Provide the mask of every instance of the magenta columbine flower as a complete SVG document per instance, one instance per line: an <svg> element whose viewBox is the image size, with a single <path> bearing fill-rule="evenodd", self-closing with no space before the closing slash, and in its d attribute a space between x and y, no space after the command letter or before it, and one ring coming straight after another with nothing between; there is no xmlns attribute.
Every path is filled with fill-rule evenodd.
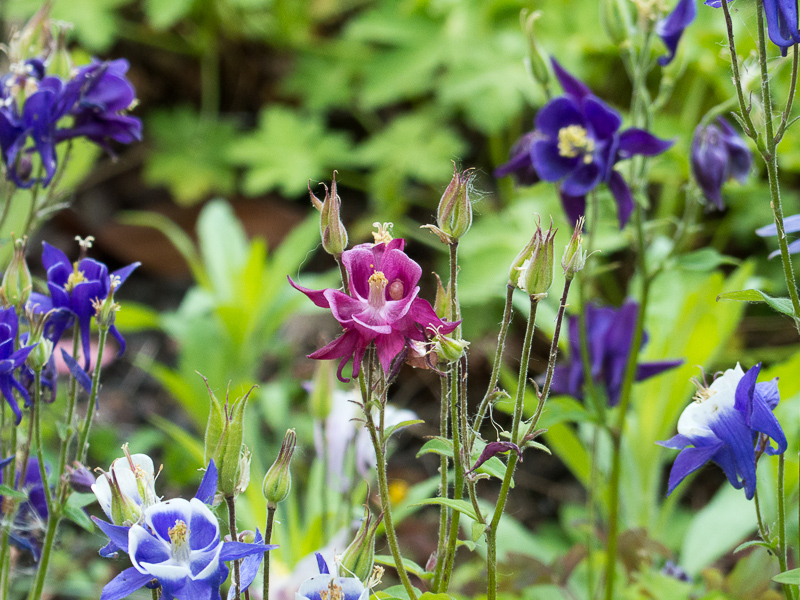
<svg viewBox="0 0 800 600"><path fill-rule="evenodd" d="M721 193L722 185L731 178L742 182L746 179L752 164L752 155L746 143L731 125L723 117L718 117L716 121L705 126L700 125L696 128L693 139L690 160L692 172L706 199L711 202L720 210L725 209Z"/></svg>
<svg viewBox="0 0 800 600"><path fill-rule="evenodd" d="M512 175L521 183L534 183L537 179L558 184L563 207L569 219L575 223L585 212L587 194L601 184L606 184L611 192L617 205L620 228L625 226L634 207L634 202L629 187L620 173L614 169L616 163L636 155L655 156L669 149L674 142L662 140L642 129L632 128L621 131L622 119L620 114L594 95L588 87L561 67L556 60L552 58L553 70L565 93L547 103L536 115L534 131L526 134L513 146L510 160L495 171L495 176ZM525 156L524 151L526 147L529 156Z"/></svg>
<svg viewBox="0 0 800 600"><path fill-rule="evenodd" d="M339 359L338 376L341 381L350 381L342 376L343 367L353 359L353 377L358 377L362 359L368 347L374 342L379 361L385 373L389 374L393 360L405 350L410 341L425 341L437 332L449 334L459 325L439 319L428 301L418 298L421 267L403 252L404 239L393 239L387 242L361 244L342 254L342 261L348 275L350 295L336 289L311 290L298 285L289 278L291 285L308 296L317 306L330 309L344 329L343 334L329 344L308 356L314 359Z"/></svg>
<svg viewBox="0 0 800 600"><path fill-rule="evenodd" d="M777 379L767 382L756 383L761 366L760 362L745 373L738 363L734 369L729 369L709 386L697 383L698 391L693 402L683 411L677 426L678 434L669 440L657 443L664 447L681 450L671 470L668 489L668 496L682 480L710 460L721 466L733 488L740 489L744 487L747 499L752 499L756 489L756 450L772 455L783 453L787 448L787 440L773 412L779 402Z"/></svg>

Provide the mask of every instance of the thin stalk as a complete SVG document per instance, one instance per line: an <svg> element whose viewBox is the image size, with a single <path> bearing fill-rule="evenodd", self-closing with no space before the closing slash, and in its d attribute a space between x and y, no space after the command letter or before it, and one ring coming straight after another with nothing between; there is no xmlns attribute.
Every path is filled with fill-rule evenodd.
<svg viewBox="0 0 800 600"><path fill-rule="evenodd" d="M161 595L160 590L160 588L153 588L151 591L152 596L152 600L160 600Z"/></svg>
<svg viewBox="0 0 800 600"><path fill-rule="evenodd" d="M450 278L449 282L451 299L450 306L450 310L448 313L448 319L451 323L460 319L460 309L458 300L457 281L457 275L458 269L457 264L458 244L458 240L454 240L449 246L450 266ZM461 334L461 325L459 325L454 332L454 337L459 338Z"/></svg>
<svg viewBox="0 0 800 600"><path fill-rule="evenodd" d="M800 334L800 299L796 285L791 258L789 254L784 227L784 222L778 177L778 168L775 137L773 133L773 114L767 62L766 40L763 7L763 0L757 0L758 28L758 52L761 71L761 81L762 97L764 108L766 152L761 153L767 165L773 215L777 229L785 280L793 306L795 327Z"/></svg>
<svg viewBox="0 0 800 600"><path fill-rule="evenodd" d="M756 488L754 495L754 506L756 514L759 534L763 541L769 544L771 543L771 538L770 533L764 522L761 509L758 491Z"/></svg>
<svg viewBox="0 0 800 600"><path fill-rule="evenodd" d="M782 452L779 456L777 481L778 519L778 535L779 547L777 553L781 574L788 570L787 564L788 552L787 544L786 523L785 484L785 456ZM783 589L786 600L794 600L796 596L792 585L788 584L783 584Z"/></svg>
<svg viewBox="0 0 800 600"><path fill-rule="evenodd" d="M738 100L740 110L740 114L743 124L744 133L753 139L757 146L761 149L761 144L759 143L757 131L750 116L751 107L746 104L743 89L734 39L733 24L729 8L729 4L728 0L722 0L722 5L726 23L733 78ZM760 2L756 10L761 11L761 6Z"/></svg>
<svg viewBox="0 0 800 600"><path fill-rule="evenodd" d="M798 46L796 43L792 48L793 53L791 81L787 101L782 115L780 124L774 140L776 146L780 143L787 127L788 120L790 116L797 86L799 57Z"/></svg>
<svg viewBox="0 0 800 600"><path fill-rule="evenodd" d="M31 417L34 422L34 431L40 477L44 487L46 504L48 511L48 515L53 512L53 499L51 490L47 480L47 475L44 458L44 451L41 432L41 369L34 371L34 401L32 405L32 412ZM28 444L31 444L29 439Z"/></svg>
<svg viewBox="0 0 800 600"><path fill-rule="evenodd" d="M464 474L464 469L461 450L461 434L459 424L459 363L455 362L451 366L449 378L450 394L450 416L453 447L454 477L454 487L453 496L455 500L463 500ZM448 533L445 555L445 565L442 575L440 592L445 593L448 588L456 554L460 519L460 511L452 511Z"/></svg>
<svg viewBox="0 0 800 600"><path fill-rule="evenodd" d="M468 450L468 455L470 455L476 439L480 431L481 426L487 411L498 380L504 351L506 337L513 314L513 295L515 287L509 283L507 290L503 318L498 336L498 341L494 359L492 371L487 391L479 406L478 410L473 422L472 429L467 446Z"/></svg>
<svg viewBox="0 0 800 600"><path fill-rule="evenodd" d="M99 332L99 338L97 356L93 376L91 392L89 397L86 418L78 440L78 445L76 451L80 463L85 463L88 450L88 438L91 427L95 409L99 385L103 354L108 332L108 327L100 327Z"/></svg>
<svg viewBox="0 0 800 600"><path fill-rule="evenodd" d="M270 554L267 550L264 554L264 575L262 600L269 600L269 586L270 564ZM276 508L268 506L267 510L265 538L264 543L268 545L271 543Z"/></svg>
<svg viewBox="0 0 800 600"><path fill-rule="evenodd" d="M334 258L338 265L343 285L344 293L350 295L349 286L348 275L345 267L341 259L341 255L334 255Z"/></svg>
<svg viewBox="0 0 800 600"><path fill-rule="evenodd" d="M75 429L73 425L74 415L78 391L78 387L77 380L71 376L65 422L66 432L62 440L59 455L59 462L56 481L60 482L61 488L59 499L62 505L66 500L68 489L68 482L62 478L66 468L66 463L70 445L75 434ZM73 329L73 342L72 355L75 360L79 360L78 356L80 345L80 330L77 320Z"/></svg>
<svg viewBox="0 0 800 600"><path fill-rule="evenodd" d="M7 185L7 191L4 204L0 216L0 233L5 225L10 209L13 199L15 195L14 193L16 190L15 186L8 180Z"/></svg>
<svg viewBox="0 0 800 600"><path fill-rule="evenodd" d="M445 562L445 546L448 527L448 508L442 504L440 508L439 531L436 554L437 560L432 589L438 591ZM448 438L447 376L440 377L440 436L444 439ZM440 478L439 495L443 498L448 497L449 484L448 479L448 459L443 454L440 458Z"/></svg>
<svg viewBox="0 0 800 600"><path fill-rule="evenodd" d="M487 560L488 600L496 600L497 594L496 538L498 526L504 510L515 468L519 457L516 453L510 453L505 474L492 519L486 531L487 539ZM535 326L535 319L539 300L530 296L530 308L520 363L511 436L511 441L519 446L519 431L525 395L529 360Z"/></svg>
<svg viewBox="0 0 800 600"><path fill-rule="evenodd" d="M54 511L50 513L47 522L47 527L40 559L33 586L27 600L40 600L41 598L50 558L58 526L61 520L60 507L54 507L54 509L59 509L58 512Z"/></svg>
<svg viewBox="0 0 800 600"><path fill-rule="evenodd" d="M0 561L5 560L1 563L3 570L3 585L7 586L9 577L6 567L10 564L10 554L9 550L10 544L10 534L11 520L8 520L4 529L2 543L2 549L0 549ZM6 468L5 481L16 481L16 460L12 460ZM17 428L15 424L11 429L10 451L16 455L17 450ZM5 514L4 517L8 518Z"/></svg>
<svg viewBox="0 0 800 600"><path fill-rule="evenodd" d="M616 571L616 559L619 512L619 487L621 464L621 447L628 407L630 403L633 383L643 338L644 324L649 294L650 282L645 263L645 244L642 211L641 205L637 205L635 212L635 222L637 234L637 261L642 284L638 315L632 339L620 395L616 425L610 431L612 439L612 464L609 488L609 509L605 599L613 600L614 586Z"/></svg>
<svg viewBox="0 0 800 600"><path fill-rule="evenodd" d="M236 516L235 497L232 495L225 495L225 501L228 509L229 531L233 542L238 541L238 536L236 522ZM234 561L234 578L235 600L240 600L241 596L240 585L240 559Z"/></svg>

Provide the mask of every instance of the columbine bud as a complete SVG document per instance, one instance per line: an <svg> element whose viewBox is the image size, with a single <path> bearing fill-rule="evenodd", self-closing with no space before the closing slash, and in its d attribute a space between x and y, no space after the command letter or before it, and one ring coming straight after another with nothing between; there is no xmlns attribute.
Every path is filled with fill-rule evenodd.
<svg viewBox="0 0 800 600"><path fill-rule="evenodd" d="M519 287L519 280L526 262L529 261L533 252L534 246L537 241L538 233L535 233L529 242L525 245L512 262L509 271L509 278L508 285L514 287Z"/></svg>
<svg viewBox="0 0 800 600"><path fill-rule="evenodd" d="M53 23L53 30L55 41L54 47L52 52L45 62L46 73L63 79L68 81L72 76L74 66L70 52L68 51L66 38L68 31L73 28L71 24L62 22Z"/></svg>
<svg viewBox="0 0 800 600"><path fill-rule="evenodd" d="M469 185L474 173L472 169L468 169L460 173L454 163L454 174L440 201L437 212L437 224L439 229L454 240L456 240L466 234L472 223L472 208L469 198Z"/></svg>
<svg viewBox="0 0 800 600"><path fill-rule="evenodd" d="M546 62L543 57L537 43L534 33L534 23L541 15L541 11L535 11L529 14L527 10L523 10L520 15L523 32L525 33L529 47L528 65L533 76L536 81L546 89L549 83L549 73Z"/></svg>
<svg viewBox="0 0 800 600"><path fill-rule="evenodd" d="M448 282L447 288L444 287L438 274L435 274L437 281L437 289L433 307L436 314L440 319L448 318L448 313L451 308L451 302L450 283Z"/></svg>
<svg viewBox="0 0 800 600"><path fill-rule="evenodd" d="M279 455L268 471L264 479L262 488L263 494L267 500L269 508L275 509L279 503L287 497L291 487L291 478L290 465L292 456L295 449L297 440L295 430L290 428L286 433Z"/></svg>
<svg viewBox="0 0 800 600"><path fill-rule="evenodd" d="M464 354L469 345L467 341L446 336L438 332L433 339L434 343L433 351L435 352L439 360L446 364L455 362L461 358Z"/></svg>
<svg viewBox="0 0 800 600"><path fill-rule="evenodd" d="M249 481L249 452L243 447L244 427L243 423L246 404L255 386L244 395L231 403L227 397L224 407L211 390L206 378L202 376L209 392L211 404L205 437L204 460L206 464L213 458L218 470L218 492L226 497L235 496L242 485L242 469L246 467L248 471L247 476Z"/></svg>
<svg viewBox="0 0 800 600"><path fill-rule="evenodd" d="M572 237L566 247L562 257L561 264L565 275L570 281L575 275L575 274L583 269L585 265L587 254L583 249L582 244L582 230L584 223L584 217L581 216L577 222Z"/></svg>
<svg viewBox="0 0 800 600"><path fill-rule="evenodd" d="M32 278L25 259L27 236L19 239L14 240L14 253L10 263L3 277L0 292L3 304L16 307L21 312L30 297L32 289Z"/></svg>
<svg viewBox="0 0 800 600"><path fill-rule="evenodd" d="M309 194L313 205L320 213L320 232L324 250L334 256L340 256L346 248L348 243L348 235L340 217L341 200L337 192L336 171L334 171L330 190L325 185L325 198L324 202L314 195L309 185Z"/></svg>
<svg viewBox="0 0 800 600"><path fill-rule="evenodd" d="M26 344L26 346L35 346L28 355L25 363L35 372L41 372L45 367L49 361L53 350L53 342L44 337L44 330L51 313L36 313L31 309L26 307L25 312L30 328Z"/></svg>
<svg viewBox="0 0 800 600"><path fill-rule="evenodd" d="M23 62L27 60L40 57L48 53L52 42L50 14L51 3L47 2L26 24L21 31L17 32L10 40L8 54L12 63Z"/></svg>
<svg viewBox="0 0 800 600"><path fill-rule="evenodd" d="M354 577L361 581L366 581L372 572L374 562L375 536L377 529L383 518L382 514L371 525L372 517L367 506L365 508L365 514L358 532L355 538L347 548L340 559L339 572L340 577Z"/></svg>
<svg viewBox="0 0 800 600"><path fill-rule="evenodd" d="M627 0L600 0L600 23L603 29L613 43L618 46L624 43L629 37L631 26L630 12L628 11Z"/></svg>
<svg viewBox="0 0 800 600"><path fill-rule="evenodd" d="M74 468L67 465L66 468L68 481L71 488L78 493L92 493L92 487L95 483L96 479L87 468L77 461L73 461Z"/></svg>
<svg viewBox="0 0 800 600"><path fill-rule="evenodd" d="M518 287L533 297L541 298L545 296L553 283L555 262L554 261L554 238L557 231L553 229L552 224L546 233L538 226L533 238L532 252L519 268L521 272L518 282Z"/></svg>

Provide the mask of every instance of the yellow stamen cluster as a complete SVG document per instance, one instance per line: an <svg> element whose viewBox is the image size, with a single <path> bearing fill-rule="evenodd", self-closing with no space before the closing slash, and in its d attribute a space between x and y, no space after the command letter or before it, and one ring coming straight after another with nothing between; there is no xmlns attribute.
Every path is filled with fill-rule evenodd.
<svg viewBox="0 0 800 600"><path fill-rule="evenodd" d="M564 157L573 158L583 154L584 163L588 164L592 162L592 154L595 148L595 143L588 135L586 129L578 125L570 125L559 130L558 137L558 150L560 155Z"/></svg>
<svg viewBox="0 0 800 600"><path fill-rule="evenodd" d="M168 533L171 543L175 548L179 548L186 543L190 531L186 523L182 520L178 520L173 527L168 529Z"/></svg>
<svg viewBox="0 0 800 600"><path fill-rule="evenodd" d="M697 389L697 391L694 396L694 400L700 403L710 398L718 392L709 388L703 383L701 383L695 376L689 380Z"/></svg>
<svg viewBox="0 0 800 600"><path fill-rule="evenodd" d="M320 591L321 600L344 600L345 597L342 588L333 581L332 579L327 589Z"/></svg>
<svg viewBox="0 0 800 600"><path fill-rule="evenodd" d="M374 242L376 244L382 243L386 243L390 242L393 238L391 234L391 230L394 224L390 222L379 223L381 222L376 222L372 225L376 227L377 231L373 232Z"/></svg>
<svg viewBox="0 0 800 600"><path fill-rule="evenodd" d="M366 583L366 588L371 588L375 587L381 583L382 577L384 573L384 568L379 565L374 565L372 573Z"/></svg>
<svg viewBox="0 0 800 600"><path fill-rule="evenodd" d="M78 269L78 263L74 263L74 268L73 272L69 275L66 286L67 291L72 291L76 285L86 280L83 272Z"/></svg>

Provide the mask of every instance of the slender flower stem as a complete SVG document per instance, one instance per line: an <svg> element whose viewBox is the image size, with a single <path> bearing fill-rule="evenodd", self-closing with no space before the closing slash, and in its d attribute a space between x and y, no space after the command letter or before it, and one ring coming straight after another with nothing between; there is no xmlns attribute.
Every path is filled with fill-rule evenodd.
<svg viewBox="0 0 800 600"><path fill-rule="evenodd" d="M34 422L34 431L38 463L41 480L44 488L46 504L49 514L54 510L52 493L47 479L47 475L44 458L44 451L41 432L41 414L42 410L41 401L41 369L34 371L34 401L32 405L32 412L31 417Z"/></svg>
<svg viewBox="0 0 800 600"><path fill-rule="evenodd" d="M509 283L507 290L503 318L498 336L498 341L494 359L492 371L487 391L479 406L477 413L474 419L470 436L467 446L470 454L480 430L483 421L490 404L499 376L505 344L507 334L513 313L513 295L515 287Z"/></svg>
<svg viewBox="0 0 800 600"><path fill-rule="evenodd" d="M344 293L349 295L349 284L348 275L345 267L343 263L340 255L334 255L334 259L335 259L339 268L342 281L343 285Z"/></svg>
<svg viewBox="0 0 800 600"><path fill-rule="evenodd" d="M637 234L637 261L642 284L639 301L639 310L630 348L620 395L616 425L610 431L612 442L612 463L609 487L609 508L605 599L614 600L614 586L616 571L616 557L619 522L619 487L621 464L621 448L628 408L631 398L632 390L639 354L642 344L645 319L651 281L647 272L645 260L645 244L642 211L641 205L637 205L635 212L635 222Z"/></svg>
<svg viewBox="0 0 800 600"><path fill-rule="evenodd" d="M445 547L448 528L448 508L443 504L440 508L440 514L439 531L436 555L437 560L432 589L438 591L440 588L441 578L445 562ZM448 439L448 408L447 401L448 395L447 376L440 377L440 436L444 439ZM449 489L448 474L448 459L443 454L440 458L440 479L439 493L440 497L447 498Z"/></svg>
<svg viewBox="0 0 800 600"><path fill-rule="evenodd" d="M780 143L787 127L792 108L797 85L798 75L798 63L800 63L800 54L796 43L792 48L793 53L791 81L787 101L781 118L781 122L775 136L774 140L776 146Z"/></svg>
<svg viewBox="0 0 800 600"><path fill-rule="evenodd" d="M98 347L93 376L91 391L88 402L87 413L84 424L79 436L76 452L79 462L85 463L88 450L88 438L94 415L99 385L103 354L108 332L108 327L102 326L99 329L99 338Z"/></svg>
<svg viewBox="0 0 800 600"><path fill-rule="evenodd" d="M731 67L740 110L740 117L743 123L744 133L753 139L757 146L761 149L756 128L753 123L750 115L751 107L745 102L744 89L742 85L737 53L735 48L733 26L728 0L722 0L722 5L726 23L731 59ZM760 4L757 10L762 10Z"/></svg>
<svg viewBox="0 0 800 600"><path fill-rule="evenodd" d="M161 588L153 588L151 591L152 596L152 600L159 600L161 596L160 589Z"/></svg>
<svg viewBox="0 0 800 600"><path fill-rule="evenodd" d="M455 362L451 366L449 378L450 394L450 417L453 448L454 476L454 487L453 496L455 500L463 499L464 477L464 469L462 457L461 438L459 423L459 363ZM460 519L460 511L452 511L448 533L445 555L445 564L441 579L440 592L445 593L448 588L456 554Z"/></svg>
<svg viewBox="0 0 800 600"><path fill-rule="evenodd" d="M760 504L760 500L757 488L754 494L754 506L756 514L759 535L765 543L771 543L771 537L768 528L765 526Z"/></svg>
<svg viewBox="0 0 800 600"><path fill-rule="evenodd" d="M232 494L224 497L228 509L229 529L232 541L238 541L238 536L236 522L236 515L235 498ZM240 577L240 559L234 561L234 570L233 583L235 591L235 600L240 600L241 596L240 585L241 580Z"/></svg>
<svg viewBox="0 0 800 600"><path fill-rule="evenodd" d="M48 566L58 526L60 522L61 518L59 507L54 507L55 510L48 515L47 526L41 555L33 586L27 600L40 600L44 586Z"/></svg>
<svg viewBox="0 0 800 600"><path fill-rule="evenodd" d="M785 456L782 452L779 456L777 480L778 524L778 537L779 547L777 553L781 574L787 571L788 555L786 527L786 510L785 487ZM783 589L786 600L794 600L796 596L792 585L788 584L783 584Z"/></svg>
<svg viewBox="0 0 800 600"><path fill-rule="evenodd" d="M56 481L60 483L61 487L59 497L59 501L63 505L66 500L68 489L68 483L63 477L66 467L67 456L69 452L69 447L75 434L75 428L73 424L75 408L77 399L78 387L77 380L71 376L70 381L65 422L66 431L61 443ZM77 362L80 346L80 330L77 320L73 329L73 341L72 356Z"/></svg>
<svg viewBox="0 0 800 600"><path fill-rule="evenodd" d="M269 550L264 553L264 570L263 589L262 600L269 600L270 557ZM264 543L268 545L271 543L276 508L269 505L267 509L265 538Z"/></svg>
<svg viewBox="0 0 800 600"><path fill-rule="evenodd" d="M5 195L5 201L2 210L2 214L0 214L0 233L2 233L2 230L5 225L10 209L15 194L16 188L12 182L8 181L6 183L7 187L7 191Z"/></svg>
<svg viewBox="0 0 800 600"><path fill-rule="evenodd" d="M497 531L505 506L515 468L519 457L516 453L511 452L509 456L505 474L492 519L486 531L487 539L487 560L488 600L496 600L497 594L497 564L496 545ZM529 360L535 326L535 320L539 300L530 296L530 307L520 364L512 425L511 441L519 446L520 434L520 425L524 404Z"/></svg>

